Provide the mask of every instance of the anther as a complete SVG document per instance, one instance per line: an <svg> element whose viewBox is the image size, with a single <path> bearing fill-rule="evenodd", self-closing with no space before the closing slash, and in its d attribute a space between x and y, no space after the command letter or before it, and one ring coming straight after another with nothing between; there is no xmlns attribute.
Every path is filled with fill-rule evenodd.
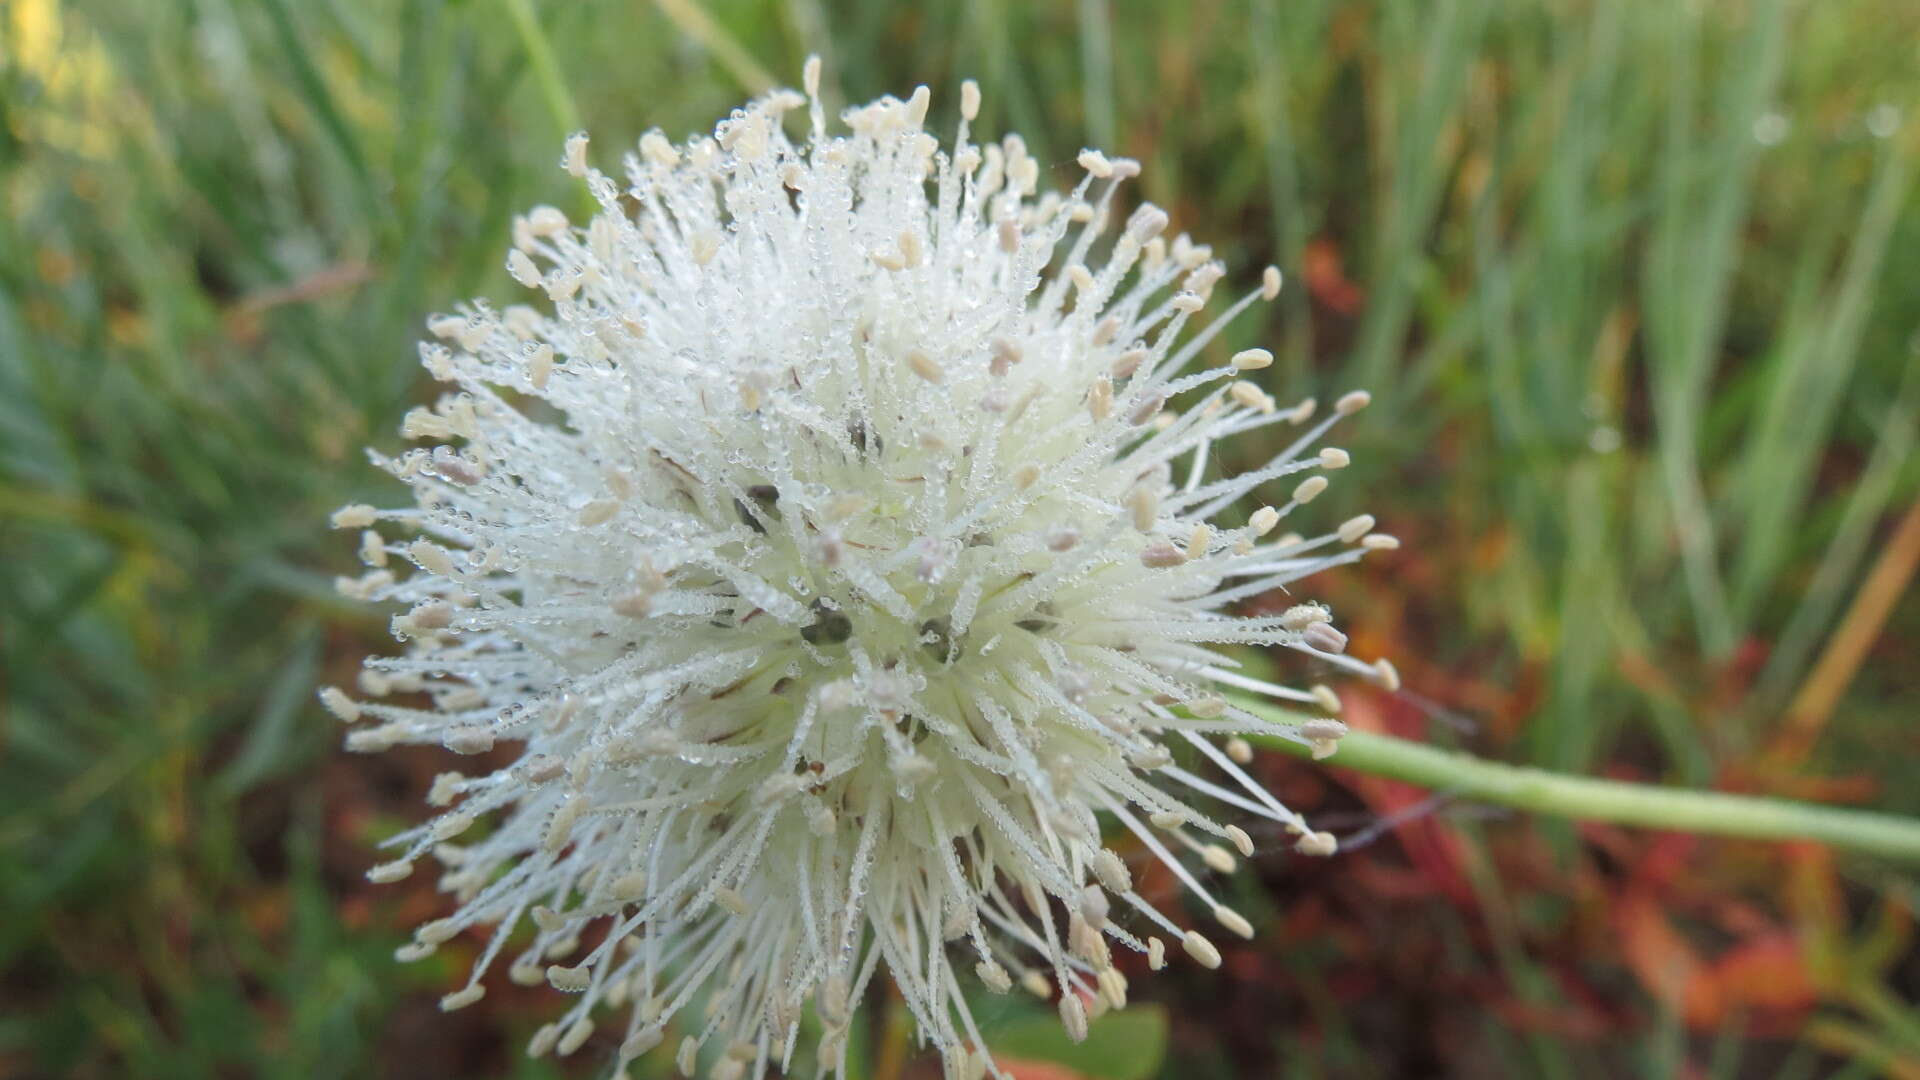
<svg viewBox="0 0 1920 1080"><path fill-rule="evenodd" d="M1324 684L1317 684L1311 687L1310 691L1319 707L1328 713L1337 713L1341 711L1342 705L1337 693L1330 687Z"/></svg>
<svg viewBox="0 0 1920 1080"><path fill-rule="evenodd" d="M1149 545L1140 552L1140 560L1145 567L1152 568L1168 568L1182 565L1186 560L1186 556L1172 544L1162 541Z"/></svg>
<svg viewBox="0 0 1920 1080"><path fill-rule="evenodd" d="M1071 1041L1075 1043L1085 1042L1088 1034L1088 1020L1083 1002L1077 993L1070 991L1062 995L1058 1008L1062 1023Z"/></svg>
<svg viewBox="0 0 1920 1080"><path fill-rule="evenodd" d="M439 1002L439 1008L444 1012L452 1012L476 1003L485 996L486 989L484 985L476 983L461 990L444 995Z"/></svg>
<svg viewBox="0 0 1920 1080"><path fill-rule="evenodd" d="M543 841L543 849L550 854L558 853L569 841L572 829L580 813L582 803L580 797L572 797L561 803L548 824Z"/></svg>
<svg viewBox="0 0 1920 1080"><path fill-rule="evenodd" d="M1272 399L1252 383L1244 381L1236 381L1229 386L1228 393L1235 403L1247 408L1264 413L1269 413L1273 411Z"/></svg>
<svg viewBox="0 0 1920 1080"><path fill-rule="evenodd" d="M462 785L468 778L457 770L437 774L431 785L426 799L430 806L439 807L449 806L457 799Z"/></svg>
<svg viewBox="0 0 1920 1080"><path fill-rule="evenodd" d="M1095 875L1108 890L1117 894L1123 894L1132 890L1131 875L1122 859L1111 850L1101 849L1091 860L1091 867Z"/></svg>
<svg viewBox="0 0 1920 1080"><path fill-rule="evenodd" d="M1372 399L1369 392L1362 390L1355 390L1344 395L1337 400L1335 407L1336 412L1343 416L1355 413L1366 407Z"/></svg>
<svg viewBox="0 0 1920 1080"><path fill-rule="evenodd" d="M417 540L408 547L409 554L416 563L429 573L444 576L451 576L454 570L452 562L445 549L426 540Z"/></svg>
<svg viewBox="0 0 1920 1080"><path fill-rule="evenodd" d="M363 716L360 705L337 687L325 687L319 693L319 699L322 705L339 720L346 723L355 723Z"/></svg>
<svg viewBox="0 0 1920 1080"><path fill-rule="evenodd" d="M378 884L392 883L402 880L411 874L413 865L411 861L404 858L372 866L365 875L370 882Z"/></svg>
<svg viewBox="0 0 1920 1080"><path fill-rule="evenodd" d="M1153 490L1144 486L1137 486L1129 492L1126 501L1134 530L1144 533L1150 531L1158 517L1159 497Z"/></svg>
<svg viewBox="0 0 1920 1080"><path fill-rule="evenodd" d="M359 555L364 565L377 568L387 565L388 555L383 537L376 530L368 529L362 532Z"/></svg>
<svg viewBox="0 0 1920 1080"><path fill-rule="evenodd" d="M1315 622L1307 627L1302 633L1304 642L1319 651L1329 653L1343 653L1347 643L1347 636L1326 622Z"/></svg>
<svg viewBox="0 0 1920 1080"><path fill-rule="evenodd" d="M1338 750L1338 741L1348 733L1348 725L1338 720L1323 718L1309 721L1300 727L1300 734L1308 740L1314 760L1322 760L1333 755Z"/></svg>
<svg viewBox="0 0 1920 1080"><path fill-rule="evenodd" d="M463 811L449 814L435 820L429 831L430 836L436 841L451 840L465 832L478 822L475 815Z"/></svg>
<svg viewBox="0 0 1920 1080"><path fill-rule="evenodd" d="M567 172L576 178L583 178L587 171L586 154L589 138L584 132L576 132L565 139L563 163Z"/></svg>
<svg viewBox="0 0 1920 1080"><path fill-rule="evenodd" d="M1337 839L1329 832L1320 831L1306 833L1295 843L1295 848L1299 853L1310 856L1325 857L1335 854L1338 849Z"/></svg>
<svg viewBox="0 0 1920 1080"><path fill-rule="evenodd" d="M1079 911L1091 925L1097 926L1104 922L1109 912L1109 903L1106 893L1097 885L1089 884L1082 889L1078 904Z"/></svg>
<svg viewBox="0 0 1920 1080"><path fill-rule="evenodd" d="M938 384L943 381L943 372L941 366L925 352L915 349L908 352L906 358L909 368L918 376L929 383Z"/></svg>
<svg viewBox="0 0 1920 1080"><path fill-rule="evenodd" d="M1270 265L1263 270L1261 295L1263 300L1271 301L1277 297L1281 289L1282 283L1282 275L1278 268Z"/></svg>
<svg viewBox="0 0 1920 1080"><path fill-rule="evenodd" d="M1077 157L1078 164L1096 178L1105 179L1111 177L1114 171L1111 163L1102 152L1095 149L1084 149Z"/></svg>
<svg viewBox="0 0 1920 1080"><path fill-rule="evenodd" d="M542 281L540 272L531 258L517 247L509 250L506 262L506 269L513 280L524 287L532 289L541 287Z"/></svg>
<svg viewBox="0 0 1920 1080"><path fill-rule="evenodd" d="M1107 376L1099 376L1093 383L1088 396L1088 407L1090 416L1097 422L1106 420L1111 416L1113 405L1113 385Z"/></svg>
<svg viewBox="0 0 1920 1080"><path fill-rule="evenodd" d="M1215 970L1221 965L1222 959L1216 947L1206 938L1197 931L1188 931L1183 935L1182 944L1189 955L1203 966Z"/></svg>
<svg viewBox="0 0 1920 1080"><path fill-rule="evenodd" d="M1317 475L1307 478L1297 485L1292 495L1292 501L1297 504L1307 504L1327 489L1329 482L1326 477Z"/></svg>
<svg viewBox="0 0 1920 1080"><path fill-rule="evenodd" d="M997 994L1003 994L1010 990L1012 983L1010 976L1003 966L991 960L982 960L975 965L975 973L989 990Z"/></svg>
<svg viewBox="0 0 1920 1080"><path fill-rule="evenodd" d="M1029 970L1022 975L1021 982L1022 987L1035 997L1043 999L1052 995L1052 983L1045 975L1035 970Z"/></svg>
<svg viewBox="0 0 1920 1080"><path fill-rule="evenodd" d="M443 746L457 754L469 755L484 753L492 749L495 743L495 737L491 728L479 725L451 728L443 737Z"/></svg>
<svg viewBox="0 0 1920 1080"><path fill-rule="evenodd" d="M418 927L415 932L416 941L430 945L437 945L450 940L460 932L460 925L451 917L431 921Z"/></svg>
<svg viewBox="0 0 1920 1080"><path fill-rule="evenodd" d="M1241 351L1233 355L1232 362L1235 368L1242 371L1257 370L1269 367L1273 362L1273 354L1268 350L1261 348L1254 348Z"/></svg>
<svg viewBox="0 0 1920 1080"><path fill-rule="evenodd" d="M1254 935L1254 930L1251 924L1240 914L1222 905L1216 905L1212 911L1214 918L1229 930L1244 939L1251 939Z"/></svg>
<svg viewBox="0 0 1920 1080"><path fill-rule="evenodd" d="M660 1026L651 1024L641 1028L623 1042L619 1051L619 1056L624 1059L638 1058L659 1046L663 1040L664 1034Z"/></svg>
<svg viewBox="0 0 1920 1080"><path fill-rule="evenodd" d="M555 350L551 344L543 343L529 346L527 351L529 380L535 390L543 390L549 380L555 364Z"/></svg>
<svg viewBox="0 0 1920 1080"><path fill-rule="evenodd" d="M1343 449L1332 447L1327 447L1320 450L1318 456L1320 467L1327 469L1339 469L1347 467L1350 463L1350 455Z"/></svg>
<svg viewBox="0 0 1920 1080"><path fill-rule="evenodd" d="M1254 845L1251 838L1245 830L1235 825L1226 825L1224 830L1228 838L1244 858L1251 858L1255 851Z"/></svg>

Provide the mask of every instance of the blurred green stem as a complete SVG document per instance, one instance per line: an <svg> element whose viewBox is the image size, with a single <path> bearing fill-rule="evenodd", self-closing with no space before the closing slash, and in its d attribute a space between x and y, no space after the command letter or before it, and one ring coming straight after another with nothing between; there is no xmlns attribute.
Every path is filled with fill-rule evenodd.
<svg viewBox="0 0 1920 1080"><path fill-rule="evenodd" d="M535 79L560 131L569 134L581 129L579 113L569 90L560 75L548 37L539 22L531 0L506 0L507 11L522 42Z"/></svg>
<svg viewBox="0 0 1920 1080"><path fill-rule="evenodd" d="M1381 734L1353 731L1343 738L1329 765L1399 780L1474 801L1501 805L1536 813L1640 827L1780 841L1806 840L1897 859L1920 861L1920 821L1886 814L1768 798L1574 776L1485 760L1466 754ZM1238 705L1282 724L1295 719L1261 703L1238 698ZM1263 738L1260 745L1305 757L1309 749L1290 740Z"/></svg>

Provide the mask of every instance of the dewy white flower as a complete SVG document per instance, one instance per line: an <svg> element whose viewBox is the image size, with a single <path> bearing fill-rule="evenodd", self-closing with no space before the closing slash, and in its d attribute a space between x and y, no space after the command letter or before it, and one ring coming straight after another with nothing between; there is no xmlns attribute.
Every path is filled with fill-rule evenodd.
<svg viewBox="0 0 1920 1080"><path fill-rule="evenodd" d="M963 994L968 984L1054 995L1072 1036L1128 993L1112 952L1131 949L1159 969L1170 937L1203 966L1221 963L1211 941L1135 891L1127 857L1102 846L1102 820L1117 821L1126 850L1160 861L1230 933L1253 933L1201 880L1253 852L1251 836L1215 814L1268 818L1314 855L1334 847L1244 773L1250 733L1297 739L1329 753L1344 730L1332 690L1281 687L1238 673L1222 646L1280 646L1387 683L1393 669L1352 660L1322 606L1242 618L1228 607L1393 543L1361 516L1318 536L1271 535L1348 457L1314 444L1367 396L1350 393L1318 421L1311 399L1283 409L1244 375L1272 361L1262 349L1183 374L1230 317L1279 291L1278 271L1202 329L1189 329L1226 271L1147 204L1117 222L1116 194L1139 166L1087 150L1071 193L1036 192L1041 167L1015 135L982 147L968 136L980 93L966 83L952 151L923 131L928 90L846 111L847 135L828 134L809 61L805 95L778 91L682 146L648 133L620 183L588 166L585 136L569 139L563 160L603 208L582 227L548 206L517 219L506 267L536 303L433 319L424 365L455 391L406 417L403 433L437 445L379 461L414 489L413 509L343 508L334 522L362 533L367 575L341 583L348 594L407 606L392 622L406 655L368 660L359 696L323 691L357 751L436 742L459 754L519 752L511 765L438 777L428 798L441 815L392 839L400 853L369 876L395 881L430 854L458 911L420 927L406 959L479 927L492 927L469 981L444 1007L478 1001L482 975L531 920L509 974L579 995L529 1050L578 1050L607 1010L628 1008L614 1054L620 1066L677 1031L683 1069L713 1047L715 1078L787 1067L807 1001L824 1024L819 1071L841 1072L850 1014L883 964L951 1076L996 1075ZM1213 442L1278 424L1303 429L1276 460L1235 477L1210 476ZM1232 705L1220 687L1300 704L1299 726L1279 725ZM1270 487L1293 493L1238 527L1216 515ZM790 143L782 114L806 107L812 134Z"/></svg>

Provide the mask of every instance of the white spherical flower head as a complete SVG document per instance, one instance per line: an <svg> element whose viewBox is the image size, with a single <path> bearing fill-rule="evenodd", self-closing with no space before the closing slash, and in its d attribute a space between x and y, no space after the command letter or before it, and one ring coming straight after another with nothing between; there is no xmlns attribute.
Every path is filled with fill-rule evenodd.
<svg viewBox="0 0 1920 1080"><path fill-rule="evenodd" d="M1353 660L1322 606L1241 618L1231 605L1388 545L1362 517L1315 536L1270 535L1347 457L1315 447L1331 423L1366 403L1352 394L1316 424L1311 400L1284 409L1245 376L1271 360L1257 349L1187 372L1228 317L1279 290L1278 271L1202 329L1194 324L1226 271L1149 204L1122 215L1117 194L1138 165L1087 150L1071 192L1037 191L1040 166L1015 135L982 147L969 138L979 91L963 87L960 130L949 151L923 130L928 90L846 111L846 134L829 134L808 65L808 95L777 91L683 145L648 133L617 180L592 168L584 135L568 140L563 162L602 207L584 224L544 206L517 220L506 266L531 303L436 318L421 356L449 393L405 418L404 434L431 444L380 462L414 489L411 509L343 508L335 524L360 530L367 575L341 583L351 595L398 604L403 656L369 659L358 695L323 691L357 751L423 742L486 758L488 769L442 774L428 797L441 815L392 839L398 855L370 875L391 882L431 855L459 906L401 951L416 959L458 934L490 928L472 976L444 1007L480 1000L482 973L517 939L510 976L578 995L570 1011L533 1038L533 1053L576 1051L613 1009L627 1012L607 1051L623 1062L671 1039L685 1064L710 1051L737 1076L786 1066L808 1001L824 1025L820 1070L841 1071L849 1015L883 966L954 1076L994 1072L962 992L971 984L1055 994L1071 1035L1126 998L1115 950L1220 963L1214 943L1136 893L1127 858L1103 846L1102 821L1115 822L1129 852L1164 863L1227 933L1254 932L1200 880L1254 851L1250 834L1216 814L1269 818L1315 854L1334 846L1245 774L1249 733L1291 738L1329 752L1344 731L1327 687L1297 690L1238 675L1222 646L1285 646L1380 682L1392 671ZM1301 429L1281 456L1237 477L1209 473L1212 442L1275 425ZM1235 706L1223 688L1300 703L1299 726L1277 724ZM1294 493L1237 525L1216 516L1263 487ZM805 108L811 135L790 142L782 114Z"/></svg>

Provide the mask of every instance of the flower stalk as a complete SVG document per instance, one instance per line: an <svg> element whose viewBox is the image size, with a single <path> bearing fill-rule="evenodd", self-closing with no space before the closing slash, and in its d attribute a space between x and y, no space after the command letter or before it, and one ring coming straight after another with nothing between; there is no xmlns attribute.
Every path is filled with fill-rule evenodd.
<svg viewBox="0 0 1920 1080"><path fill-rule="evenodd" d="M1398 780L1473 801L1506 806L1533 813L1630 826L1777 841L1803 840L1904 861L1920 861L1920 820L1889 814L1781 799L1570 775L1483 759L1466 753L1355 729L1340 739L1338 750L1325 764ZM1258 746L1306 758L1310 747L1285 738L1257 737L1251 740ZM1253 713L1279 717L1280 711L1261 701L1236 697L1234 704Z"/></svg>

